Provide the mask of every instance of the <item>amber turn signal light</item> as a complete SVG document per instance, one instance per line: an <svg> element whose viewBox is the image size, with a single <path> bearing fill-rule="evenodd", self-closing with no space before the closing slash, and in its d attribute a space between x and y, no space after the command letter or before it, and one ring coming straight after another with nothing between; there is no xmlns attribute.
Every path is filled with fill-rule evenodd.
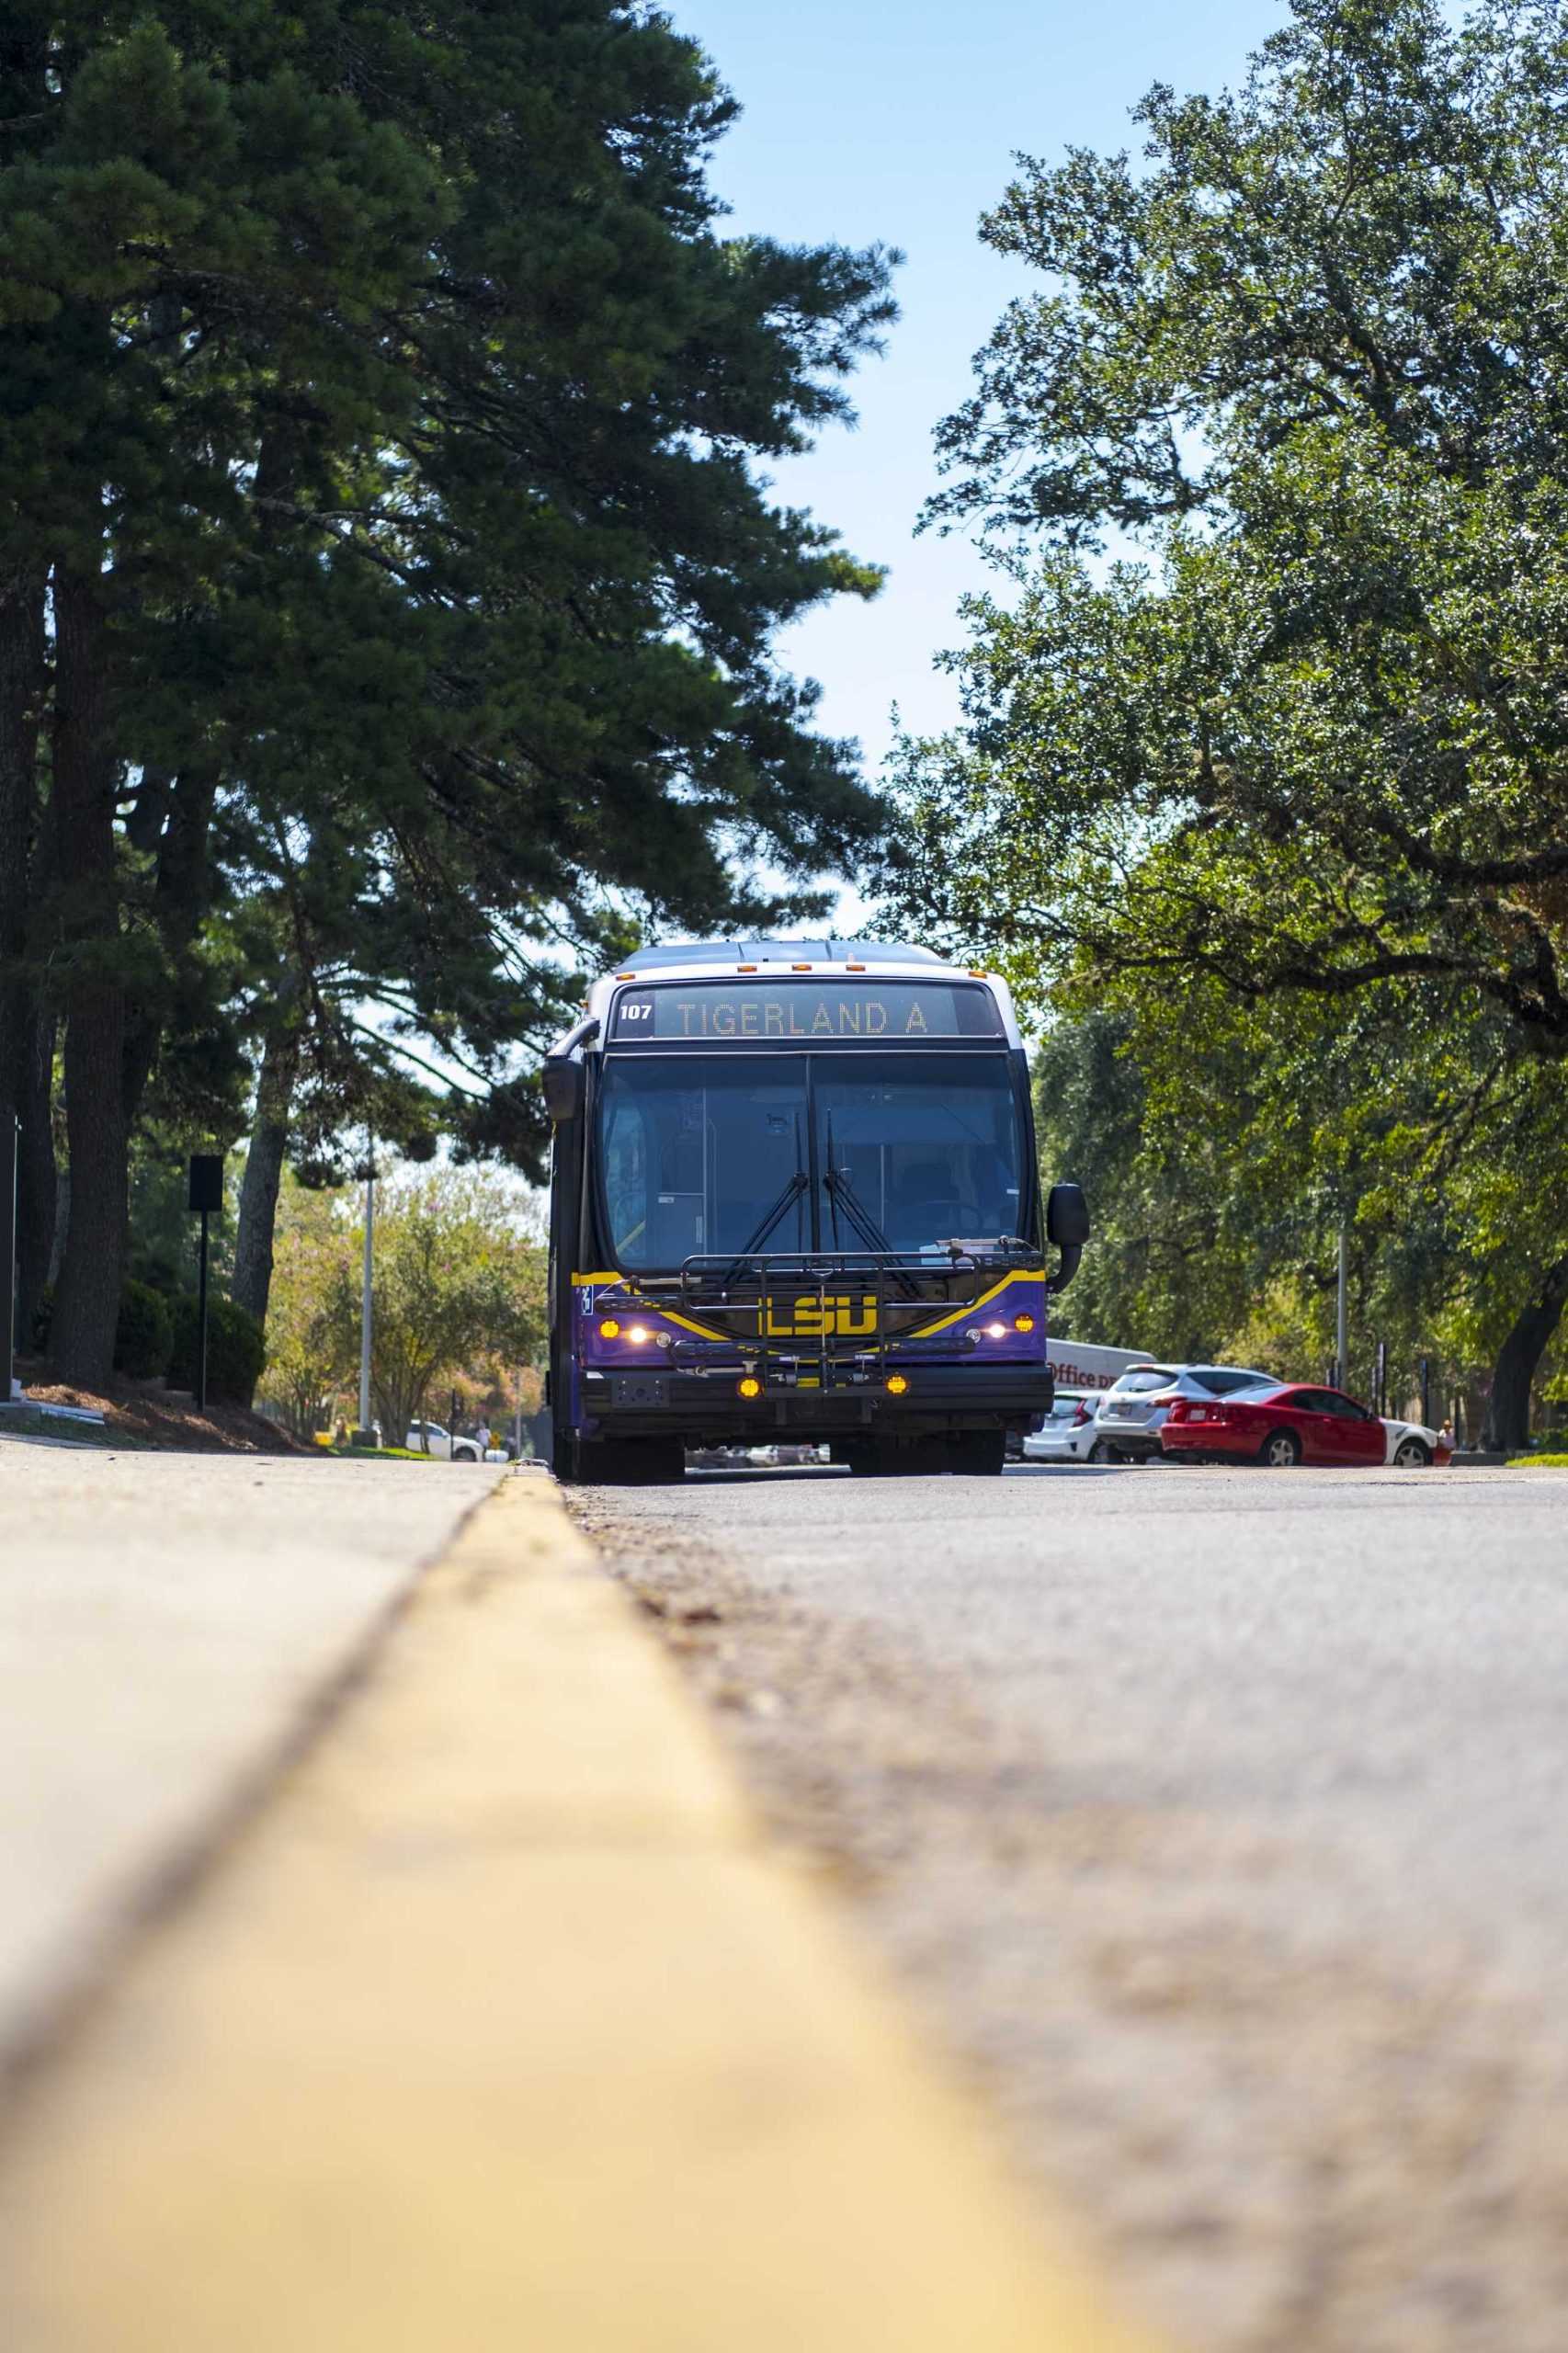
<svg viewBox="0 0 1568 2353"><path fill-rule="evenodd" d="M761 1382L754 1376L745 1376L737 1384L737 1392L742 1398L749 1400L756 1398L761 1392Z"/></svg>
<svg viewBox="0 0 1568 2353"><path fill-rule="evenodd" d="M889 1394L903 1395L907 1390L908 1385L906 1378L899 1373L893 1373L889 1378L886 1384Z"/></svg>
<svg viewBox="0 0 1568 2353"><path fill-rule="evenodd" d="M621 1327L618 1320L610 1317L600 1322L598 1328L601 1336L608 1339L617 1338L620 1334Z"/></svg>

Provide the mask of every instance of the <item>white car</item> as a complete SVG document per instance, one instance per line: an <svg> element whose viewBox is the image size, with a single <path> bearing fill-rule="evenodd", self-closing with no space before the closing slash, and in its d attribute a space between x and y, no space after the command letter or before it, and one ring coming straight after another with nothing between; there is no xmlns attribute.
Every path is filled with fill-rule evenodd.
<svg viewBox="0 0 1568 2353"><path fill-rule="evenodd" d="M453 1435L443 1426L427 1421L410 1429L405 1441L408 1449L446 1461L480 1462L481 1451L476 1439Z"/></svg>
<svg viewBox="0 0 1568 2353"><path fill-rule="evenodd" d="M1391 1466L1408 1468L1447 1463L1451 1459L1452 1442L1444 1433L1426 1426L1381 1415L1386 1438L1385 1463Z"/></svg>
<svg viewBox="0 0 1568 2353"><path fill-rule="evenodd" d="M1107 1459L1103 1442L1099 1441L1096 1426L1100 1395L1058 1391L1053 1405L1040 1432L1026 1436L1022 1442L1023 1459L1031 1461L1066 1462L1102 1461Z"/></svg>

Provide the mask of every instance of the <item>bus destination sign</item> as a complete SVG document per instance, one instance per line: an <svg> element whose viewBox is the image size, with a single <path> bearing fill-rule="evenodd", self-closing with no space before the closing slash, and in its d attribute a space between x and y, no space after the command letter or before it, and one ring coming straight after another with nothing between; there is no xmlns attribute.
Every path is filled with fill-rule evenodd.
<svg viewBox="0 0 1568 2353"><path fill-rule="evenodd" d="M962 983L768 980L747 983L710 981L625 990L617 1000L612 1035L615 1041L650 1040L720 1044L737 1040L824 1042L831 1040L933 1040L960 1037L1001 1037L1003 1027L995 998L984 986Z"/></svg>

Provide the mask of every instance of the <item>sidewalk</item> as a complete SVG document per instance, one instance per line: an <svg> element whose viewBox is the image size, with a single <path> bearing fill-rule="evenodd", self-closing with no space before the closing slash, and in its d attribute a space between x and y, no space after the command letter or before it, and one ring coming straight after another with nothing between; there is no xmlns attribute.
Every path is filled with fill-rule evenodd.
<svg viewBox="0 0 1568 2353"><path fill-rule="evenodd" d="M337 1464L276 1458L87 1452L8 1443L0 1448L0 2070L16 2060L97 1968L129 1919L184 1869L271 1772L425 1563L439 1552L498 1474L441 1466Z"/></svg>
<svg viewBox="0 0 1568 2353"><path fill-rule="evenodd" d="M1085 2264L1018 2199L976 2113L931 2065L812 1891L769 1853L674 1672L537 1473L503 1475L267 1798L131 1950L21 2096L0 2149L0 2342L17 2353L1148 2353L1149 2340L1110 2316ZM363 1520L419 1508L430 1473L381 1464L326 1475L364 1481ZM381 1605L398 1585L381 1559Z"/></svg>

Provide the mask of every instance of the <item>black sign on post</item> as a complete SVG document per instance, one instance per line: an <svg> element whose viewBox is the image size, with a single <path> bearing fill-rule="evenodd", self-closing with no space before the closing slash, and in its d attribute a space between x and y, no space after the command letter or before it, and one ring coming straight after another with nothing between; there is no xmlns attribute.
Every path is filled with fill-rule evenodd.
<svg viewBox="0 0 1568 2353"><path fill-rule="evenodd" d="M207 1409L207 1384L209 1267L209 1218L211 1213L222 1211L223 1193L223 1163L221 1154L193 1154L189 1160L188 1209L200 1216L198 1358L195 1400L199 1412Z"/></svg>

